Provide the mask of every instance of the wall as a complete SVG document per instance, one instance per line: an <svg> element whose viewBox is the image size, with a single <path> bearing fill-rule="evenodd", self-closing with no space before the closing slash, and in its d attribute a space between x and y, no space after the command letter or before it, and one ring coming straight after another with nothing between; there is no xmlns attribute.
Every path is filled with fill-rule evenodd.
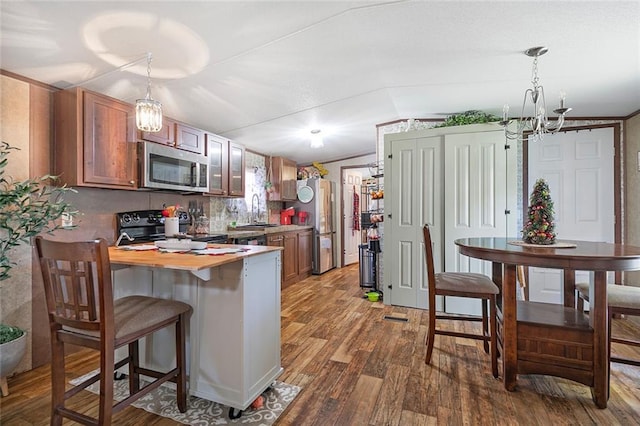
<svg viewBox="0 0 640 426"><path fill-rule="evenodd" d="M29 96L30 84L0 75L1 80L0 127L0 139L19 149L11 152L7 158L8 162L4 178L11 177L18 181L29 179L30 132ZM31 304L32 292L31 249L28 245L24 244L11 250L8 256L16 264L10 272L11 277L6 280L0 281L0 322L16 326L32 334ZM28 339L27 353L14 372L24 371L31 368L31 339Z"/></svg>
<svg viewBox="0 0 640 426"><path fill-rule="evenodd" d="M625 243L640 246L640 220L638 214L640 210L640 173L639 169L640 165L638 156L640 152L640 113L639 113L624 122L624 155L625 171L624 178L625 200L623 205L624 227L624 233ZM640 272L630 272L625 274L625 284L629 285L640 286Z"/></svg>

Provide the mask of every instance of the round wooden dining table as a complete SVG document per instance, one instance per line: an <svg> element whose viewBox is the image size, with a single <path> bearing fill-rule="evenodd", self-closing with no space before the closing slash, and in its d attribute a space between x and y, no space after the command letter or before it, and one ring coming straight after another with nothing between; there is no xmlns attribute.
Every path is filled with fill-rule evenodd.
<svg viewBox="0 0 640 426"><path fill-rule="evenodd" d="M498 327L502 350L504 387L510 391L515 390L518 374L545 374L567 378L590 386L593 400L598 408L606 408L609 394L609 370L607 296L607 272L640 270L640 247L621 244L581 241L557 241L557 246L534 246L526 245L514 238L466 238L455 240L460 253L467 256L492 262L492 278L501 290ZM563 288L564 306L532 302L518 301L516 295L516 265L562 269L564 280ZM593 271L593 281L589 293L590 309L588 317L575 310L575 271Z"/></svg>

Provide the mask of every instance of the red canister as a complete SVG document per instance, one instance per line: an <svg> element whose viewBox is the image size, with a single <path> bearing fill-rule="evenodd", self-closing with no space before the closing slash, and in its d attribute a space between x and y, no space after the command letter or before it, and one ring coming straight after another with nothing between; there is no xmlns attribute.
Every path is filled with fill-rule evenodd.
<svg viewBox="0 0 640 426"><path fill-rule="evenodd" d="M298 214L298 225L306 225L308 214L308 212L304 211L299 211Z"/></svg>

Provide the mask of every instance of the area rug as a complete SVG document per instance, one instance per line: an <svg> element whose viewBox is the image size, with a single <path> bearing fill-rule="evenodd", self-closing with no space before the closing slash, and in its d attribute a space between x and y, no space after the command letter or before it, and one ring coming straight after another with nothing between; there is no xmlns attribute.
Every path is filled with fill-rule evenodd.
<svg viewBox="0 0 640 426"><path fill-rule="evenodd" d="M137 400L130 405L184 424L201 426L210 425L229 425L268 426L273 424L299 392L300 387L282 382L275 381L271 388L264 393L265 402L261 409L247 408L238 419L232 419L228 417L230 407L190 395L187 412L181 413L177 407L175 390L168 386L162 386ZM128 397L128 379L114 381L114 397L118 402ZM73 385L80 383L95 374L95 371L69 381ZM86 388L87 390L99 394L99 381Z"/></svg>

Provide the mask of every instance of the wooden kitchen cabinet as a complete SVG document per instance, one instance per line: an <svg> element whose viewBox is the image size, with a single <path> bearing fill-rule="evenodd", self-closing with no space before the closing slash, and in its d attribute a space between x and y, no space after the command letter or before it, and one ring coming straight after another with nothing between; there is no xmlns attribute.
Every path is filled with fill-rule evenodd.
<svg viewBox="0 0 640 426"><path fill-rule="evenodd" d="M300 231L293 231L271 234L267 234L267 246L276 246L284 248L281 258L282 280L282 286L283 288L310 276L312 271L312 249L313 229L307 229Z"/></svg>
<svg viewBox="0 0 640 426"><path fill-rule="evenodd" d="M166 117L163 117L163 125L162 129L158 132L148 132L140 131L140 139L147 141L158 143L171 146L176 146L176 129L177 123L176 121Z"/></svg>
<svg viewBox="0 0 640 426"><path fill-rule="evenodd" d="M267 237L267 246L274 246L283 247L284 245L284 235L280 233L276 234L268 234Z"/></svg>
<svg viewBox="0 0 640 426"><path fill-rule="evenodd" d="M192 152L203 155L205 154L205 133L204 131L187 125L183 123L177 123L175 129L176 135L175 139L176 143L176 148Z"/></svg>
<svg viewBox="0 0 640 426"><path fill-rule="evenodd" d="M296 232L288 232L283 234L284 238L283 246L284 250L281 257L286 260L282 263L283 277L283 286L284 286L297 281L298 275L298 238Z"/></svg>
<svg viewBox="0 0 640 426"><path fill-rule="evenodd" d="M270 201L297 201L297 190L296 186L297 182L297 166L295 161L287 159L283 157L271 157L271 175L270 179L273 186L273 191L267 194Z"/></svg>
<svg viewBox="0 0 640 426"><path fill-rule="evenodd" d="M209 190L205 195L211 195L237 197L244 197L245 150L243 146L234 143L226 138L210 133L206 133L207 149L207 154L209 161Z"/></svg>
<svg viewBox="0 0 640 426"><path fill-rule="evenodd" d="M244 197L245 193L245 149L243 146L230 141L229 146L229 196L236 197Z"/></svg>
<svg viewBox="0 0 640 426"><path fill-rule="evenodd" d="M207 149L207 154L209 161L209 190L206 195L215 195L228 196L229 174L229 145L230 141L215 134L206 133Z"/></svg>
<svg viewBox="0 0 640 426"><path fill-rule="evenodd" d="M313 232L312 228L298 233L298 273L299 279L303 279L311 275L312 271L312 254Z"/></svg>
<svg viewBox="0 0 640 426"><path fill-rule="evenodd" d="M54 93L54 120L55 124L54 155L54 173L59 176L59 182L66 185L133 190L137 189L137 164L135 111L133 106L109 97L78 88L68 89Z"/></svg>

